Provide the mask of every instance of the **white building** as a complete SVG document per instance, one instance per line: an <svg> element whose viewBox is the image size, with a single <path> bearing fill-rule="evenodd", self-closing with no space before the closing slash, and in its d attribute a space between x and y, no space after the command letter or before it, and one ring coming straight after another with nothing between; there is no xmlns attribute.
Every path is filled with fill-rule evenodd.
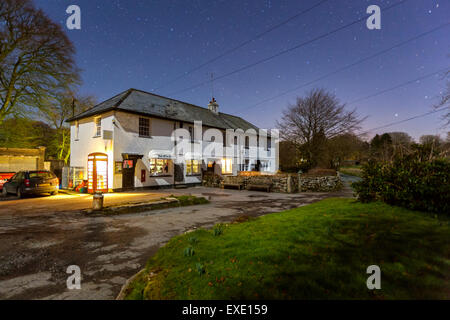
<svg viewBox="0 0 450 320"><path fill-rule="evenodd" d="M219 112L219 106L214 99L207 105L209 109L134 89L129 89L68 120L71 128L71 151L70 166L78 173L72 183L73 188L82 180L88 180L89 193L97 190L108 191L144 187L164 187L200 184L204 173L210 171L222 175L237 175L239 171L263 171L271 174L278 170L278 136L276 130L260 130L255 126L239 117Z"/></svg>

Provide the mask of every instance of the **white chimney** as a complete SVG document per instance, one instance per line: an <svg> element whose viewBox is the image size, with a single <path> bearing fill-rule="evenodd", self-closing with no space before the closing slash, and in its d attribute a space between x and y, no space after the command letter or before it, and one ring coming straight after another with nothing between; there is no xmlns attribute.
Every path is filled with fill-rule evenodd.
<svg viewBox="0 0 450 320"><path fill-rule="evenodd" d="M213 97L211 101L209 102L208 107L209 110L214 113L217 114L219 113L219 106L214 97Z"/></svg>

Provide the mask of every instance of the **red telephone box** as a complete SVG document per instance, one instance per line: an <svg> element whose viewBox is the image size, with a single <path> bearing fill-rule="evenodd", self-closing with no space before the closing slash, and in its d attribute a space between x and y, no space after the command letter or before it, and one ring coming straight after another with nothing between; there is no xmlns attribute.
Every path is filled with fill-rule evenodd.
<svg viewBox="0 0 450 320"><path fill-rule="evenodd" d="M88 193L94 193L95 191L108 192L108 155L101 153L93 153L88 155Z"/></svg>

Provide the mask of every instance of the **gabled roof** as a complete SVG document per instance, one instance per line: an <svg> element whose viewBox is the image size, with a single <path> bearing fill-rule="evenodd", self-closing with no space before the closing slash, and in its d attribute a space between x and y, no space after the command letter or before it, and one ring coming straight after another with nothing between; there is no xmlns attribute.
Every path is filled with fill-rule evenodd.
<svg viewBox="0 0 450 320"><path fill-rule="evenodd" d="M237 116L221 113L216 114L205 108L184 102L172 99L132 88L117 95L67 120L69 122L96 115L113 110L128 112L180 121L193 123L195 121L202 121L202 125L223 129L241 129L245 130L252 129L259 130L256 126Z"/></svg>

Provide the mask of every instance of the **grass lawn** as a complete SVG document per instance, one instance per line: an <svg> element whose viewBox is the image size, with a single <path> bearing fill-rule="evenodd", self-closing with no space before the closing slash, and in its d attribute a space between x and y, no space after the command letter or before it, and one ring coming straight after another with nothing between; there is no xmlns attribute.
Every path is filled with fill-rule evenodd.
<svg viewBox="0 0 450 320"><path fill-rule="evenodd" d="M126 299L343 299L424 299L439 298L450 299L450 224L448 218L434 218L430 215L380 203L363 204L351 199L325 199L317 203L279 213L270 214L246 222L214 227L211 231L202 229L173 238L148 261L146 269L129 285ZM367 290L366 281L369 276L366 272L367 267L374 264L381 268L381 290Z"/></svg>

